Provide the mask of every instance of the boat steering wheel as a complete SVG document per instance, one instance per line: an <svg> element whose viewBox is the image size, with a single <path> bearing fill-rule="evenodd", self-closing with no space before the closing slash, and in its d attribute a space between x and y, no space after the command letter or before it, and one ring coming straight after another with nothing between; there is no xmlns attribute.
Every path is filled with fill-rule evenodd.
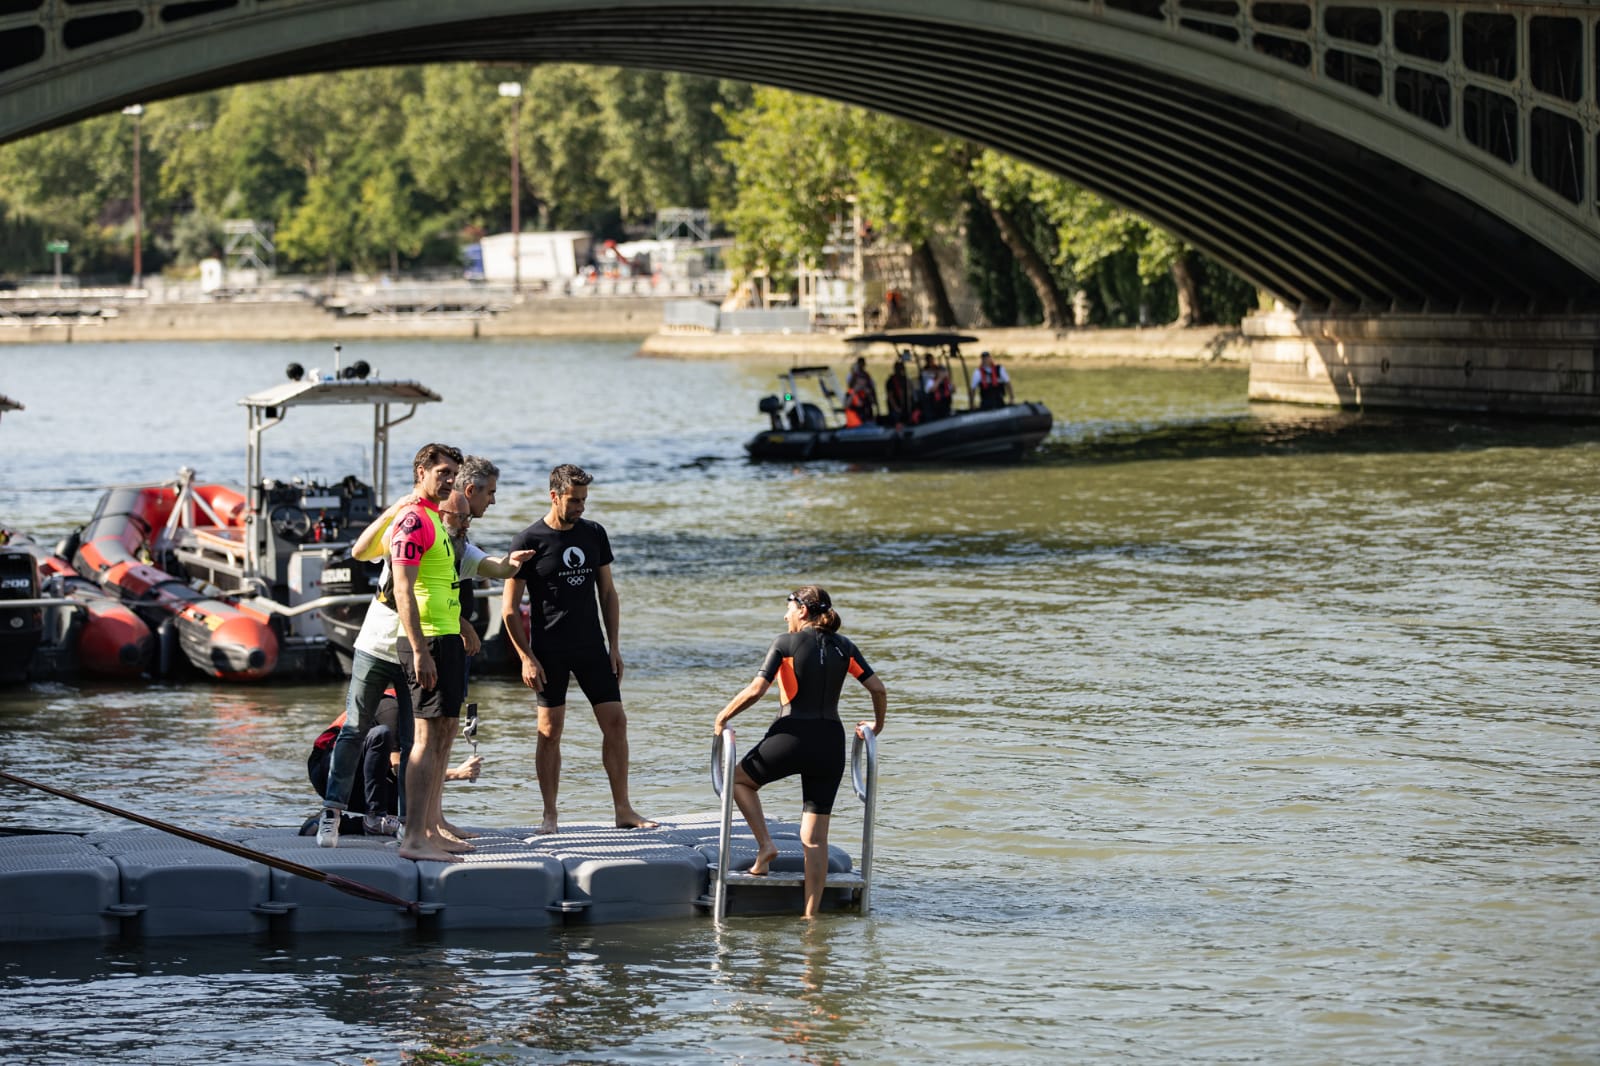
<svg viewBox="0 0 1600 1066"><path fill-rule="evenodd" d="M298 507L286 504L273 508L269 516L270 525L274 533L280 537L295 543L303 543L311 533L312 521L308 513Z"/></svg>

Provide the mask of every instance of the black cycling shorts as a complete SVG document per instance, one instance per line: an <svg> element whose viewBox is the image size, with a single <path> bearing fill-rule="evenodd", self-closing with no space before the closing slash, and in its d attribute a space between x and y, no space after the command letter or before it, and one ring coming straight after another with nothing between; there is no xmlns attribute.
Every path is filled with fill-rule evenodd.
<svg viewBox="0 0 1600 1066"><path fill-rule="evenodd" d="M800 718L785 716L775 722L764 737L739 762L745 773L760 786L797 774L801 776L803 807L804 812L830 816L845 768L845 729L839 720L828 718Z"/></svg>
<svg viewBox="0 0 1600 1066"><path fill-rule="evenodd" d="M414 718L426 719L441 718L459 718L465 692L467 660L462 639L459 634L428 638L427 643L438 677L436 685L430 689L421 688L416 677L413 652L403 631L396 641L396 649L402 671L411 691Z"/></svg>
<svg viewBox="0 0 1600 1066"><path fill-rule="evenodd" d="M604 645L597 645L585 650L559 649L539 649L534 652L545 671L545 687L538 693L537 702L540 707L557 707L566 705L570 679L576 677L581 690L592 706L621 701L619 684L613 669L609 652Z"/></svg>

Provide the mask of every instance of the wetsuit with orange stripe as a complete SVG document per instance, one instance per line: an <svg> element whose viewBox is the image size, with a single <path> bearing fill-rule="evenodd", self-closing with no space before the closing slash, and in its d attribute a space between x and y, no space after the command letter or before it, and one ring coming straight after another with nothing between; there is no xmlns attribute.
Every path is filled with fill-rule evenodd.
<svg viewBox="0 0 1600 1066"><path fill-rule="evenodd" d="M803 809L810 814L829 815L845 769L845 731L838 713L838 700L847 675L864 682L874 671L854 644L845 637L809 627L777 637L757 674L778 684L783 709L763 739L741 761L742 769L760 786L798 773L802 779Z"/></svg>

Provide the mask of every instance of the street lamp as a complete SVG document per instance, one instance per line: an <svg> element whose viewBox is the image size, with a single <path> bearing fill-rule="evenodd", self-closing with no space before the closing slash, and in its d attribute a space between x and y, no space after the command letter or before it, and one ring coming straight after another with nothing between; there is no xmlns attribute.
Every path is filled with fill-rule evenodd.
<svg viewBox="0 0 1600 1066"><path fill-rule="evenodd" d="M135 133L133 155L133 207L134 211L133 288L137 289L142 288L142 213L141 190L141 117L144 111L143 105L135 104L123 108L122 113L133 117Z"/></svg>
<svg viewBox="0 0 1600 1066"><path fill-rule="evenodd" d="M514 100L511 131L511 214L513 241L513 293L520 295L521 266L520 253L520 102L523 85L519 82L501 82L498 86L498 96Z"/></svg>

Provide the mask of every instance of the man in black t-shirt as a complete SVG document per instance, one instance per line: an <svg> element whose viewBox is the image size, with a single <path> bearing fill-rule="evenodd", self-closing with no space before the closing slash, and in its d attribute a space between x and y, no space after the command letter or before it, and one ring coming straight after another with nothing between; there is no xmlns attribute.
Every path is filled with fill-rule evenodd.
<svg viewBox="0 0 1600 1066"><path fill-rule="evenodd" d="M582 518L592 477L576 465L565 464L550 471L550 511L514 538L512 551L533 549L537 554L507 581L502 599L504 628L520 659L522 681L538 693L538 729L536 767L543 805L540 833L556 833L561 741L569 682L574 676L593 709L602 733L602 760L611 788L616 826L627 828L653 828L658 824L639 815L629 802L627 723L619 687L624 668L619 647L620 601L610 574L613 557L606 532L599 524ZM520 609L525 589L530 596L529 632L525 630Z"/></svg>

